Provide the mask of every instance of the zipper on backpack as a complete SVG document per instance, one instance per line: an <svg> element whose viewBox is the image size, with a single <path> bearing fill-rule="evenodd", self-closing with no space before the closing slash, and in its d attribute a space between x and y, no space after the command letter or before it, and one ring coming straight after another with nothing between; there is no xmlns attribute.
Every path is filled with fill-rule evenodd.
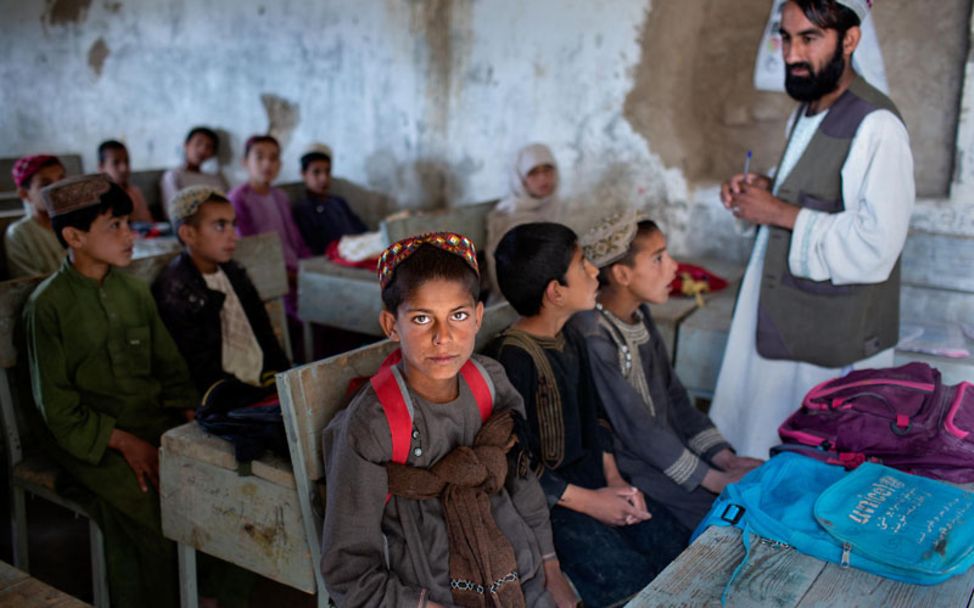
<svg viewBox="0 0 974 608"><path fill-rule="evenodd" d="M842 546L842 552L840 566L842 568L850 568L851 544L845 541Z"/></svg>

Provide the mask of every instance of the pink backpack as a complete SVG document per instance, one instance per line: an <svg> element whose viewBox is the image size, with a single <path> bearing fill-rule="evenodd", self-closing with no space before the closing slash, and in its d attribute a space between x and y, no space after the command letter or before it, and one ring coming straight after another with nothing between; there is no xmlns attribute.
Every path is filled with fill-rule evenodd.
<svg viewBox="0 0 974 608"><path fill-rule="evenodd" d="M933 478L962 483L974 481L974 385L966 381L954 386L944 386L939 371L923 363L916 362L895 368L858 370L816 386L807 394L800 408L780 426L779 434L784 444L773 448L772 452L795 451L851 469L866 461L880 463L906 472Z"/></svg>

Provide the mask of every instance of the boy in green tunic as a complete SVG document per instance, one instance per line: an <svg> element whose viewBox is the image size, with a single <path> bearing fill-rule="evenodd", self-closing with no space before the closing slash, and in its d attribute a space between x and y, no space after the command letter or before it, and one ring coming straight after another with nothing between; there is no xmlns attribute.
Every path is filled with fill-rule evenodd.
<svg viewBox="0 0 974 608"><path fill-rule="evenodd" d="M114 270L132 262L133 234L127 222L133 203L120 187L99 174L67 179L44 189L42 195L56 235L69 254L59 269L35 290L25 308L25 326L34 400L44 421L34 425L45 448L87 492L83 502L104 533L111 601L114 606L173 606L177 601L175 545L162 537L158 485L158 447L162 433L184 420L198 399L185 363L158 315L149 287L137 279Z"/></svg>

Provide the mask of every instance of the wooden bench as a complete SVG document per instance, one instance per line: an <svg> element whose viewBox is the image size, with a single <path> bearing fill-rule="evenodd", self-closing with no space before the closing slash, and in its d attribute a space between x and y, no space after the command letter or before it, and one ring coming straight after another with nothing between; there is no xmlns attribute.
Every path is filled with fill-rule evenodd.
<svg viewBox="0 0 974 608"><path fill-rule="evenodd" d="M19 608L81 608L89 605L52 587L32 577L27 573L4 562L0 562L0 607Z"/></svg>
<svg viewBox="0 0 974 608"><path fill-rule="evenodd" d="M320 569L321 553L320 543L324 509L321 490L324 478L324 468L321 453L321 435L324 428L337 412L347 405L346 391L351 379L372 376L387 355L399 346L394 342L385 340L356 350L302 366L278 375L277 382L294 472L294 479L304 527L304 535L311 552L311 561L318 590L318 606L324 606L328 599ZM512 323L518 317L509 304L505 303L487 309L478 338L477 349L481 348L498 333Z"/></svg>
<svg viewBox="0 0 974 608"><path fill-rule="evenodd" d="M29 571L29 561L27 541L26 495L38 496L61 506L81 516L88 516L80 506L59 496L55 489L56 480L61 473L61 468L42 452L25 450L21 439L24 433L24 425L18 413L22 407L31 407L29 387L17 386L15 370L18 359L18 346L15 342L15 329L20 322L23 307L31 293L45 277L40 276L0 282L0 420L2 424L11 492L11 520L14 560L18 568ZM287 336L282 299L287 290L282 249L276 233L240 239L235 257L248 271L254 284L276 322L275 331L283 343ZM103 548L103 538L96 524L90 520L94 599L97 606L107 606L109 601ZM175 254L169 254L137 259L123 271L150 284ZM213 440L224 444L228 450L230 446L221 440ZM28 403L19 403L22 397Z"/></svg>
<svg viewBox="0 0 974 608"><path fill-rule="evenodd" d="M815 607L854 606L861 608L974 607L974 568L935 586L908 585L851 568L845 568L802 554L787 546L765 542L752 535L751 555L729 591L728 606L740 607L811 608ZM665 608L670 607L717 608L726 583L744 555L740 529L731 527L710 527L628 604L626 608Z"/></svg>
<svg viewBox="0 0 974 608"><path fill-rule="evenodd" d="M913 231L907 241L903 256L901 303L901 317L908 321L926 321L974 324L974 242L974 238ZM923 361L939 369L945 382L952 384L964 381L974 381L974 356L961 359L948 358L919 353L896 350L895 365L901 365L911 361ZM974 340L967 338L966 345L969 352L974 353Z"/></svg>
<svg viewBox="0 0 974 608"><path fill-rule="evenodd" d="M973 238L926 233L913 231L907 240L902 257L901 318L905 320L973 323L974 317L974 242ZM677 342L676 371L693 396L712 398L725 350L737 291L729 289L713 297L712 304L691 314L680 324ZM894 365L901 365L911 361L924 361L940 370L946 383L954 384L964 380L974 380L974 358L954 359L904 351L896 349ZM967 339L968 350L974 353L974 341Z"/></svg>
<svg viewBox="0 0 974 608"><path fill-rule="evenodd" d="M697 311L699 307L696 298L683 296L673 296L665 304L651 304L650 308L655 322L667 347L671 362L676 360L678 342L677 337L679 329L684 321ZM681 258L677 261L684 262L705 268L727 281L730 285L720 292L703 294L702 298L706 307L711 301L723 297L728 293L736 293L744 270L743 266L735 263L713 258Z"/></svg>
<svg viewBox="0 0 974 608"><path fill-rule="evenodd" d="M330 193L346 200L353 212L371 229L377 229L381 221L396 209L395 202L390 196L370 189L340 177L333 177L329 189ZM282 183L277 186L285 191L292 202L300 200L305 194L305 186L303 182Z"/></svg>
<svg viewBox="0 0 974 608"><path fill-rule="evenodd" d="M372 270L345 267L320 258L301 260L298 279L298 314L305 326L305 347L310 348L311 322L374 336L383 335L377 318L382 307L378 282ZM456 207L446 210L395 215L380 221L379 228L389 244L411 235L434 231L455 231L469 236L479 248L486 242L486 215L496 202L488 202ZM307 361L312 358L309 350L306 354Z"/></svg>
<svg viewBox="0 0 974 608"><path fill-rule="evenodd" d="M163 212L163 208L167 203L167 201L162 201L160 184L162 177L166 170L164 169L147 169L149 170L132 171L129 180L130 184L137 186L141 190L144 199L148 207L154 218L161 218L167 216Z"/></svg>

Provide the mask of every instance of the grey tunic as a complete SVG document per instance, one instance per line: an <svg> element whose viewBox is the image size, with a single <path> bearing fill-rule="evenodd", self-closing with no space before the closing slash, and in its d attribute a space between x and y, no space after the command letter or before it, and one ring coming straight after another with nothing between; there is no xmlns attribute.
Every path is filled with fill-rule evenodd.
<svg viewBox="0 0 974 608"><path fill-rule="evenodd" d="M578 314L569 323L584 335L589 352L595 384L616 436L616 457L620 470L646 495L665 505L685 525L692 529L708 511L716 495L703 488L700 483L710 467L710 459L721 450L730 447L707 416L692 405L686 390L672 368L663 342L646 304L638 308L642 319L634 324L627 324L594 310ZM627 365L620 342L627 343L632 365Z"/></svg>
<svg viewBox="0 0 974 608"><path fill-rule="evenodd" d="M411 500L394 496L386 503L387 485L386 463L391 459L391 437L386 417L371 385L367 385L328 426L323 433L323 455L326 469L327 491L321 568L329 591L339 606L424 606L427 600L451 605L448 535L439 500ZM526 478L510 476L505 489L490 498L495 522L514 548L522 587L528 606L555 606L545 588L543 560L555 557L547 504L536 478L530 472ZM408 464L428 468L459 445L471 445L481 426L477 405L467 385L461 381L458 399L446 404L431 403L409 391L415 409ZM524 415L523 402L498 363L486 357L474 355L487 371L495 387L494 413L513 409Z"/></svg>

